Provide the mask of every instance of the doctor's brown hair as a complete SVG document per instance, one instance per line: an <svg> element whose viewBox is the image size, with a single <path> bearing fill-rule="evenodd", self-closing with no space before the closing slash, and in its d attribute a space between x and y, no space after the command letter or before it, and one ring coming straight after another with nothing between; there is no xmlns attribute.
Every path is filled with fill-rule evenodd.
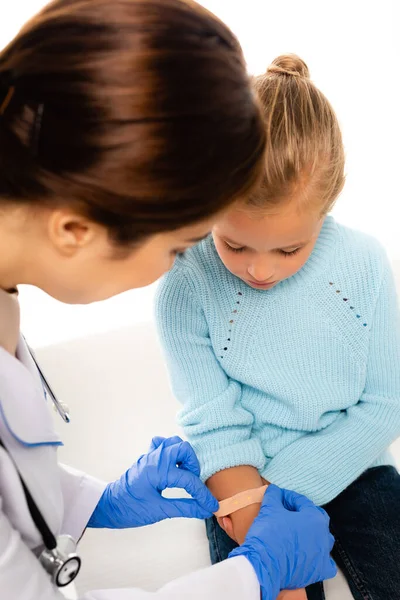
<svg viewBox="0 0 400 600"><path fill-rule="evenodd" d="M92 220L107 227L111 238L116 244L127 245L155 233L173 230L212 216L236 199L249 193L257 181L263 162L265 131L258 103L251 88L240 46L231 31L213 15L194 2L175 0L55 0L25 25L18 35L0 54L0 203L10 202L36 206L71 205Z"/></svg>

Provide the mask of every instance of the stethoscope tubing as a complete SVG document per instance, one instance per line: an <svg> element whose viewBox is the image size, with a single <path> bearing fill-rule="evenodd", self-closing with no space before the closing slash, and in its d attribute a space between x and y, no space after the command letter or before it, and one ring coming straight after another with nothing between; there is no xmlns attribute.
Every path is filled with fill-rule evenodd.
<svg viewBox="0 0 400 600"><path fill-rule="evenodd" d="M43 384L46 392L50 397L51 401L53 402L54 406L64 422L69 423L70 419L69 410L65 408L61 402L57 398L40 367L33 351L28 344L26 344L29 352L34 362L39 374Z"/></svg>

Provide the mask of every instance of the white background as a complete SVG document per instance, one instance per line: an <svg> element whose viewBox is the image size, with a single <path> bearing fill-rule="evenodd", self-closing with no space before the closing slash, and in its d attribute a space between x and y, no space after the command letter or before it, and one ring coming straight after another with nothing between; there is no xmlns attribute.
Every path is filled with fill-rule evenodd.
<svg viewBox="0 0 400 600"><path fill-rule="evenodd" d="M384 242L392 258L400 258L399 226L400 200L398 178L400 119L399 68L400 49L395 37L395 30L399 31L399 2L394 0L274 0L203 0L203 4L223 19L237 34L243 46L251 73L261 73L279 53L296 52L307 62L313 79L332 102L342 125L347 155L347 184L335 210L337 218L344 223L372 233ZM133 291L112 300L87 307L63 306L37 290L22 287L21 298L24 331L32 344L36 346L152 319L153 286L149 289ZM0 16L0 46L5 45L28 17L46 3L41 0L17 1L3 4Z"/></svg>

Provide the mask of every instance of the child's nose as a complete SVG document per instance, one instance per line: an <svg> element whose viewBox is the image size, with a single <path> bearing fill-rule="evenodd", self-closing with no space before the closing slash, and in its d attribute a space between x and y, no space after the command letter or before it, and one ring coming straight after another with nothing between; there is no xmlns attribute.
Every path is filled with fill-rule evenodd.
<svg viewBox="0 0 400 600"><path fill-rule="evenodd" d="M258 283L262 283L270 281L274 281L273 280L275 269L274 265L265 260L256 261L252 263L248 269L248 272L252 279Z"/></svg>

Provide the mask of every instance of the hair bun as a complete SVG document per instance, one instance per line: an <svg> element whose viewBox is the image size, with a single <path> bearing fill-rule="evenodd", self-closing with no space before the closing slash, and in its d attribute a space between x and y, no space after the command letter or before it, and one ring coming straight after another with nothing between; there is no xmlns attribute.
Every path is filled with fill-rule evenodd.
<svg viewBox="0 0 400 600"><path fill-rule="evenodd" d="M294 54L285 54L287 55L282 55L276 58L267 69L267 74L279 74L305 78L309 79L310 75L309 70L305 62L301 58Z"/></svg>

